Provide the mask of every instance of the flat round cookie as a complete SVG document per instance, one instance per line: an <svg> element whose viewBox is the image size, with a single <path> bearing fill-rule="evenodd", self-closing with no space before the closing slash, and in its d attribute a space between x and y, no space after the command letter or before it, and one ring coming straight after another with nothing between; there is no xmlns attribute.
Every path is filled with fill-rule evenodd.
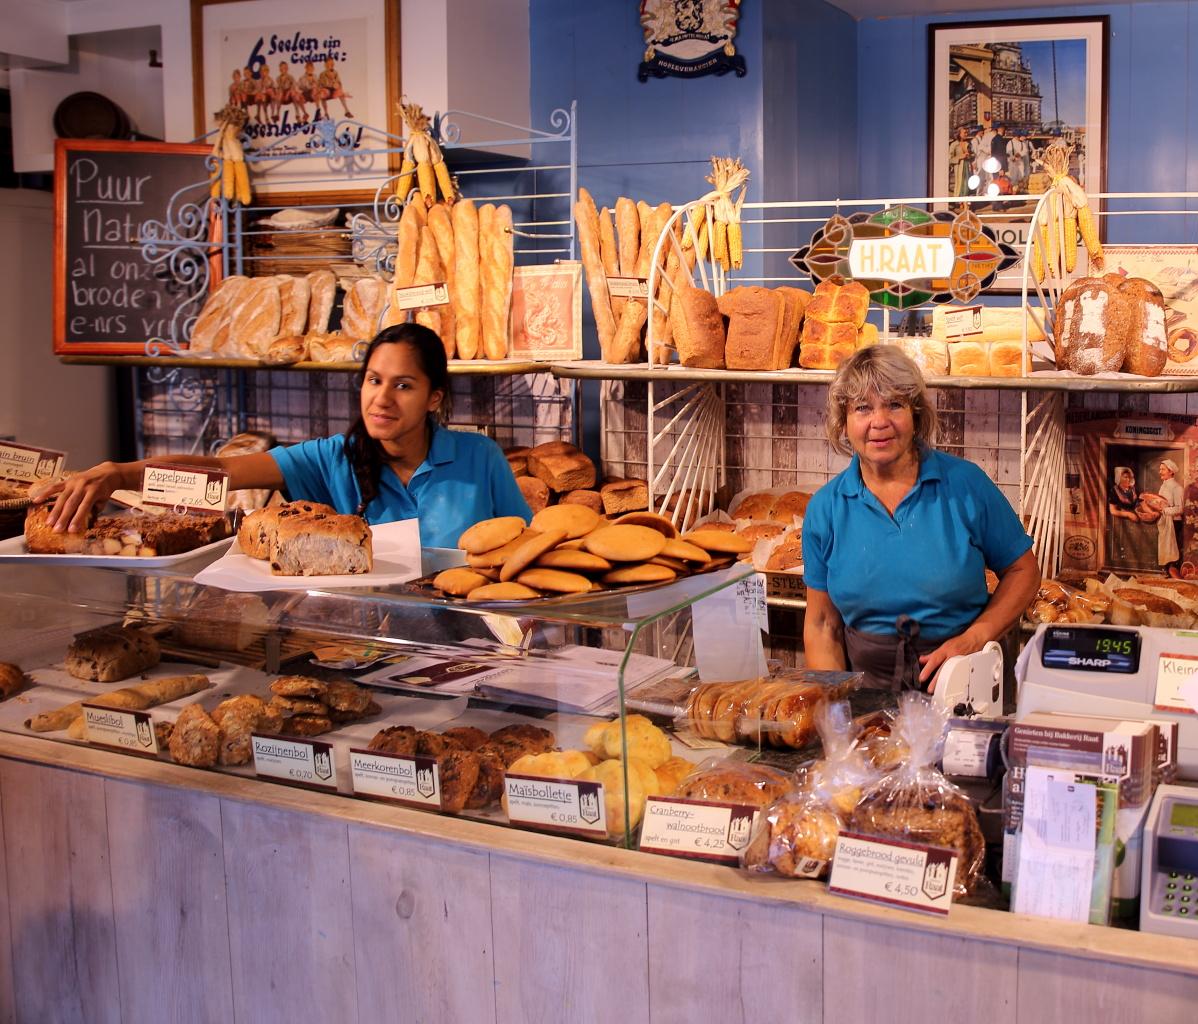
<svg viewBox="0 0 1198 1024"><path fill-rule="evenodd" d="M466 596L469 601L497 601L504 600L508 601L533 599L541 596L540 592L522 584L514 582L502 582L483 585Z"/></svg>
<svg viewBox="0 0 1198 1024"><path fill-rule="evenodd" d="M539 557L554 547L567 537L561 529L540 534L522 543L503 564L500 571L500 582L507 582L513 580Z"/></svg>
<svg viewBox="0 0 1198 1024"><path fill-rule="evenodd" d="M514 539L497 548L477 554L467 554L467 562L468 566L475 569L498 568L527 540L534 536L540 536L539 532L526 529Z"/></svg>
<svg viewBox="0 0 1198 1024"><path fill-rule="evenodd" d="M280 696L293 698L300 697L319 699L324 697L327 687L324 681L309 677L297 675L279 677L272 681L269 687L272 693Z"/></svg>
<svg viewBox="0 0 1198 1024"><path fill-rule="evenodd" d="M600 528L583 538L585 550L614 562L643 562L661 553L667 539L662 533L649 527L629 524L619 524Z"/></svg>
<svg viewBox="0 0 1198 1024"><path fill-rule="evenodd" d="M700 528L686 535L681 539L708 552L715 552L729 554L742 554L753 550L754 542L738 535L716 530L709 530Z"/></svg>
<svg viewBox="0 0 1198 1024"><path fill-rule="evenodd" d="M704 563L710 561L710 557L705 549L681 539L668 539L660 554L666 557L686 562Z"/></svg>
<svg viewBox="0 0 1198 1024"><path fill-rule="evenodd" d="M487 583L487 578L481 574L471 569L460 567L455 567L443 571L434 578L433 585L444 592L454 596L464 596L474 589Z"/></svg>
<svg viewBox="0 0 1198 1024"><path fill-rule="evenodd" d="M518 575L517 582L537 589L559 593L586 593L590 591L591 581L586 577L576 573L553 568L534 567L525 570Z"/></svg>
<svg viewBox="0 0 1198 1024"><path fill-rule="evenodd" d="M571 540L563 541L556 550L584 550L584 538L577 538Z"/></svg>
<svg viewBox="0 0 1198 1024"><path fill-rule="evenodd" d="M459 538L458 547L470 554L480 554L500 547L517 538L526 528L526 523L521 516L508 516L484 520L467 529Z"/></svg>
<svg viewBox="0 0 1198 1024"><path fill-rule="evenodd" d="M688 564L680 560L663 555L659 555L647 561L649 564L667 567L679 574L683 574L688 572L689 568Z"/></svg>
<svg viewBox="0 0 1198 1024"><path fill-rule="evenodd" d="M624 525L640 525L656 530L668 538L675 538L679 535L677 528L670 519L660 514L647 511L635 511L624 514L615 520L615 524Z"/></svg>
<svg viewBox="0 0 1198 1024"><path fill-rule="evenodd" d="M621 585L660 582L676 579L677 573L668 567L649 563L622 566L603 575L602 581L608 584Z"/></svg>
<svg viewBox="0 0 1198 1024"><path fill-rule="evenodd" d="M564 531L568 540L581 538L599 526L603 519L598 512L584 505L574 504L547 506L532 518L531 528L545 532Z"/></svg>
<svg viewBox="0 0 1198 1024"><path fill-rule="evenodd" d="M535 566L579 572L595 572L608 571L613 567L611 562L587 551L576 549L567 549L561 546L545 553L537 559Z"/></svg>

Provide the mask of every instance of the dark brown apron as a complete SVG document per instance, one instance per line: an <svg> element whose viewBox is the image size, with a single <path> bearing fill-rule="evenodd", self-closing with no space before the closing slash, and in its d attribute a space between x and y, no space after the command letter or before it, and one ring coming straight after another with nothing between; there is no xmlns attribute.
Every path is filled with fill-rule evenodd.
<svg viewBox="0 0 1198 1024"><path fill-rule="evenodd" d="M865 687L897 692L908 689L926 690L927 684L921 685L918 680L921 668L919 657L936 649L943 642L939 640L920 639L919 623L905 614L896 619L894 635L869 633L846 627L845 636L850 670L865 672Z"/></svg>

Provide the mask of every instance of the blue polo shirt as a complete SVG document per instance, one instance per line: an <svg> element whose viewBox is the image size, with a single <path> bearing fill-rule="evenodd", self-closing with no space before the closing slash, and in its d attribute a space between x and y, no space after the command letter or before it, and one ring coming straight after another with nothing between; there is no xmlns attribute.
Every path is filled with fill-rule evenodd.
<svg viewBox="0 0 1198 1024"><path fill-rule="evenodd" d="M897 616L905 613L920 623L921 635L934 640L954 636L971 624L988 602L983 569L1005 570L1033 544L1008 501L979 466L936 450L922 449L918 480L891 516L862 481L858 457L812 497L803 521L804 578L808 587L827 592L847 627L871 633L893 635Z"/></svg>
<svg viewBox="0 0 1198 1024"><path fill-rule="evenodd" d="M427 455L406 486L389 467L382 471L378 495L367 507L365 517L372 524L419 518L422 547L456 547L459 536L477 521L498 516L518 515L528 521L532 514L499 447L490 439L482 435L435 427ZM355 513L361 500L358 484L344 450L343 434L270 450L284 478L287 494L293 500L311 500L331 505L341 513Z"/></svg>

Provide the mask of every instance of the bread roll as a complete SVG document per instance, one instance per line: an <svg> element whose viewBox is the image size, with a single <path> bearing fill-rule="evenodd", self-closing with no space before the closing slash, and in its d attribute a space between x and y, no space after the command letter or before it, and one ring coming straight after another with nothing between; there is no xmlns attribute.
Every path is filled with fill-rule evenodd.
<svg viewBox="0 0 1198 1024"><path fill-rule="evenodd" d="M1120 370L1124 360L1130 323L1128 302L1116 286L1102 279L1084 277L1066 289L1059 300L1054 328L1057 366L1084 375Z"/></svg>
<svg viewBox="0 0 1198 1024"><path fill-rule="evenodd" d="M336 295L336 277L331 270L317 270L308 274L307 279L309 286L309 303L306 333L323 334L327 333L329 319Z"/></svg>
<svg viewBox="0 0 1198 1024"><path fill-rule="evenodd" d="M451 300L449 305L438 307L441 321L440 335L448 358L453 358L456 352L456 327L454 306L452 300L455 278L455 254L453 230L449 208L443 202L433 206L428 212L428 222L439 258L443 278L447 285Z"/></svg>
<svg viewBox="0 0 1198 1024"><path fill-rule="evenodd" d="M479 231L482 316L482 348L485 358L495 360L507 358L510 341L510 316L514 251L514 241L510 206L486 204L479 212Z"/></svg>
<svg viewBox="0 0 1198 1024"><path fill-rule="evenodd" d="M865 286L856 281L842 281L836 277L819 282L805 312L805 316L828 323L851 323L858 329L864 324L869 304L869 294Z"/></svg>
<svg viewBox="0 0 1198 1024"><path fill-rule="evenodd" d="M305 335L279 337L274 340L262 356L262 361L269 364L280 365L295 363L307 359L308 351L308 341Z"/></svg>
<svg viewBox="0 0 1198 1024"><path fill-rule="evenodd" d="M455 324L455 346L457 358L468 360L476 358L481 350L481 289L479 243L479 226L477 209L470 200L462 199L453 204L451 216L454 239L454 287L451 292Z"/></svg>
<svg viewBox="0 0 1198 1024"><path fill-rule="evenodd" d="M690 367L723 369L725 365L724 356L725 339L724 326L716 298L704 289L694 287L686 279L676 291L670 310L670 320L673 338L682 365Z"/></svg>
<svg viewBox="0 0 1198 1024"><path fill-rule="evenodd" d="M948 344L950 366L949 370L950 376L975 376L986 377L991 376L990 348L987 344L970 341L963 341Z"/></svg>
<svg viewBox="0 0 1198 1024"><path fill-rule="evenodd" d="M812 318L809 311L804 320L801 336L798 366L813 369L836 369L842 361L852 355L857 346L858 329L856 324L850 321L828 322Z"/></svg>

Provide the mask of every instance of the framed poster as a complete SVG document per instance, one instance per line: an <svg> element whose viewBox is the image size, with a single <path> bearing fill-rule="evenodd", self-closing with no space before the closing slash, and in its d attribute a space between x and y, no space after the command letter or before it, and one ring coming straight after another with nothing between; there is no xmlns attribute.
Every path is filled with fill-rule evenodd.
<svg viewBox="0 0 1198 1024"><path fill-rule="evenodd" d="M255 190L274 199L332 192L371 191L398 166L393 154L381 152L389 143L369 129L402 134L397 105L399 98L399 0L269 0L191 0L196 135L206 134L217 128L216 113L231 102L246 110L250 149L263 157L253 164ZM329 148L334 154L298 159L296 155Z"/></svg>
<svg viewBox="0 0 1198 1024"><path fill-rule="evenodd" d="M1027 204L1002 204L1002 213L1025 220L1020 230L1026 235L1026 221L1049 181L1033 164L1033 151L1058 142L1072 147L1071 172L1088 194L1104 191L1105 181L1107 48L1108 20L1106 16L929 25L928 187L930 196L1027 195ZM1004 238L1000 240L1022 246L1027 238ZM972 204L981 213L985 204Z"/></svg>

